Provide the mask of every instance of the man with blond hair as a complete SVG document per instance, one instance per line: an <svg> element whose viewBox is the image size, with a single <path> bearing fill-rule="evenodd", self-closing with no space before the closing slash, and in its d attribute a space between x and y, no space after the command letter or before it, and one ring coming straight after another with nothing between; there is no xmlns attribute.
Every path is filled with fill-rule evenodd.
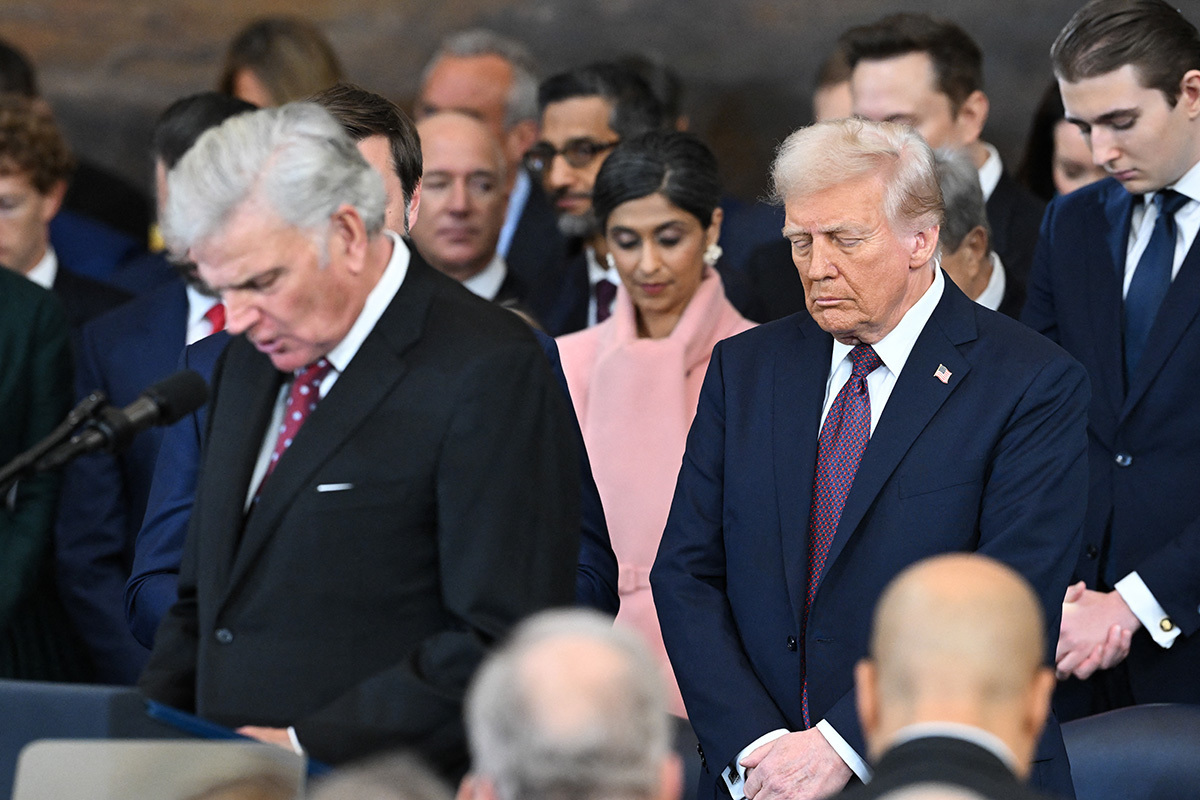
<svg viewBox="0 0 1200 800"><path fill-rule="evenodd" d="M1053 627L1078 543L1085 503L1087 382L1081 367L1061 350L1016 322L970 301L937 266L943 207L933 155L925 141L907 126L851 119L825 122L795 132L782 144L772 172L809 313L785 318L719 343L714 350L688 441L674 502L651 578L665 643L688 711L719 789L755 800L821 797L869 774L852 692L852 666L866 652L869 610L887 582L905 565L931 554L977 550L1010 564L1035 586ZM1069 794L1070 778L1058 726L1051 725L1039 751L1035 780Z"/></svg>

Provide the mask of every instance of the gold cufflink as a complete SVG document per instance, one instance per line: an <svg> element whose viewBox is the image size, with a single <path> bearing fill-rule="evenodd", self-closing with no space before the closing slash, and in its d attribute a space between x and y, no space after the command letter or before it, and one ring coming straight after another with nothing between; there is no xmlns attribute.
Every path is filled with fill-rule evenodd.
<svg viewBox="0 0 1200 800"><path fill-rule="evenodd" d="M1169 632L1173 630L1175 626L1170 618L1163 618L1160 622L1160 629L1164 632Z"/></svg>

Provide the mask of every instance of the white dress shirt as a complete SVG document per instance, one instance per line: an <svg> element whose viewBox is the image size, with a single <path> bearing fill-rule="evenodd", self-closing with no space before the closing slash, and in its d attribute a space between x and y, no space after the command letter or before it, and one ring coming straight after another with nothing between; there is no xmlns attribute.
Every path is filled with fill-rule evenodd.
<svg viewBox="0 0 1200 800"><path fill-rule="evenodd" d="M620 275L616 269L606 264L602 266L593 247L585 246L585 254L588 268L589 288L588 323L589 327L597 324L597 306L595 288L596 284L605 279L609 280L615 287L619 287L621 283Z"/></svg>
<svg viewBox="0 0 1200 800"><path fill-rule="evenodd" d="M204 294L189 284L186 288L186 293L188 304L188 316L185 336L187 346L214 333L212 322L205 316L209 310L220 302L218 298Z"/></svg>
<svg viewBox="0 0 1200 800"><path fill-rule="evenodd" d="M980 184L985 203L990 199L1003 174L1003 164L998 151L994 146L986 142L980 142L988 154L988 158L982 166L978 169Z"/></svg>
<svg viewBox="0 0 1200 800"><path fill-rule="evenodd" d="M1003 300L1006 289L1006 275L1003 264L998 254L994 250L989 253L992 265L992 272L987 285L979 297L975 298L975 302L993 311L998 310Z"/></svg>
<svg viewBox="0 0 1200 800"><path fill-rule="evenodd" d="M934 281L917 302L907 311L898 324L873 347L883 364L866 377L871 408L871 429L873 433L898 378L919 336L944 293L945 280L941 269L934 269ZM849 379L853 366L848 354L854 347L834 340L830 368L822 414L822 426L838 393ZM722 774L734 800L744 798L745 769L739 762L759 747L790 732L785 729L778 729L765 734L742 750ZM870 780L871 772L866 762L826 720L822 719L815 726L846 764L864 782Z"/></svg>
<svg viewBox="0 0 1200 800"><path fill-rule="evenodd" d="M54 248L48 245L45 253L38 263L26 273L25 277L46 289L52 290L58 271L58 262Z"/></svg>
<svg viewBox="0 0 1200 800"><path fill-rule="evenodd" d="M503 223L497 245L497 253L506 258L531 191L531 180L525 169L518 166L515 181L509 196L505 219Z"/></svg>

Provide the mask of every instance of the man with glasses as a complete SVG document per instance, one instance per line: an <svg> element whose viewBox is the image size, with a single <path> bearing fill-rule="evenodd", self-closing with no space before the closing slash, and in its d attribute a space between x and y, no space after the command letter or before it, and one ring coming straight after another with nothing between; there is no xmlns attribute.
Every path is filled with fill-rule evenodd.
<svg viewBox="0 0 1200 800"><path fill-rule="evenodd" d="M547 331L554 336L579 330L607 319L619 280L615 270L606 265L607 248L592 212L592 189L597 173L610 152L621 141L663 126L661 106L643 80L628 70L612 63L596 63L550 77L540 85L538 99L541 112L541 139L526 153L525 165L539 176L557 215L559 229L569 240L569 254L557 282L535 287L529 303Z"/></svg>

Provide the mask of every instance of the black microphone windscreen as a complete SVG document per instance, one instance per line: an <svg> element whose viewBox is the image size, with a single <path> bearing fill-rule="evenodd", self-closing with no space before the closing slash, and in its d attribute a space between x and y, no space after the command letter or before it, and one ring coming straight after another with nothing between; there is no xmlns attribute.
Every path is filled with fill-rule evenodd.
<svg viewBox="0 0 1200 800"><path fill-rule="evenodd" d="M144 390L142 395L152 400L159 407L159 419L156 424L170 425L204 405L208 397L208 385L198 373L192 370L182 370L173 374Z"/></svg>

